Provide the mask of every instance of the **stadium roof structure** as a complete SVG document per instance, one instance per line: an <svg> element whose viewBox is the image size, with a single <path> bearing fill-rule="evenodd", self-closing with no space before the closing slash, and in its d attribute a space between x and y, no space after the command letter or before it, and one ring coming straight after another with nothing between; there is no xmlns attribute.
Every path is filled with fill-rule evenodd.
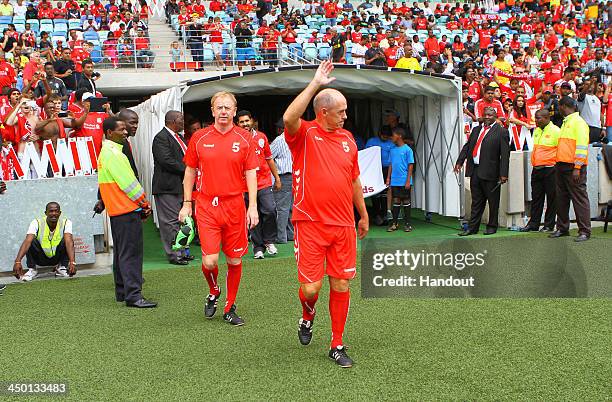
<svg viewBox="0 0 612 402"><path fill-rule="evenodd" d="M407 122L415 138L414 196L412 203L414 207L446 216L462 217L464 213L463 176L453 173L453 167L465 140L461 95L461 79L451 76L370 66L336 65L333 75L337 79L328 86L340 90L350 99L368 99L373 106L367 113L376 114L375 120L382 124L382 111L391 108L399 112L403 121ZM318 65L300 65L239 72L232 72L213 77L187 81L166 90L133 108L140 116L139 132L135 139L135 150L150 150L153 137L163 126L165 112L169 110L182 110L183 104L208 101L218 91L229 91L239 96L276 95L297 95L310 81ZM152 156L149 151L137 153L135 157L144 180L145 188L149 192L153 165ZM360 116L354 116L356 125L360 124ZM372 132L377 132L381 125L371 128Z"/></svg>

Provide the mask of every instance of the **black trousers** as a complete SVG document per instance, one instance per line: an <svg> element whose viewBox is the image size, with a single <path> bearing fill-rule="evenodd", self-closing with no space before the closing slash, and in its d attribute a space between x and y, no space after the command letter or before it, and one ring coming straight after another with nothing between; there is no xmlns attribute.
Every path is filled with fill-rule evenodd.
<svg viewBox="0 0 612 402"><path fill-rule="evenodd" d="M500 196L500 186L497 186L497 181L488 180L484 180L478 177L478 167L475 166L470 182L471 198L472 196L471 211L469 224L469 231L478 232L483 214L487 203L489 204L489 219L486 228L496 230L498 227L498 220Z"/></svg>
<svg viewBox="0 0 612 402"><path fill-rule="evenodd" d="M110 217L113 242L113 270L115 286L115 295L117 301L135 302L142 298L141 292L143 281L143 244L142 221L139 212L133 212L122 215Z"/></svg>
<svg viewBox="0 0 612 402"><path fill-rule="evenodd" d="M531 204L530 219L527 226L535 228L539 228L545 201L546 199L547 208L544 220L544 226L548 228L554 228L556 213L556 190L555 167L533 168L531 179L531 191L532 199Z"/></svg>
<svg viewBox="0 0 612 402"><path fill-rule="evenodd" d="M387 215L387 195L388 189L382 192L372 197L371 196L373 212L373 216L378 216L385 219ZM386 181L388 174L389 167L382 167L383 179Z"/></svg>
<svg viewBox="0 0 612 402"><path fill-rule="evenodd" d="M572 176L574 165L569 163L557 163L555 167L556 173L557 230L564 232L568 231L570 226L569 212L570 202L571 200L575 212L577 225L579 230L579 234L584 234L590 237L591 231L590 212L590 208L586 185L587 175L586 166L581 169L579 182L575 183Z"/></svg>
<svg viewBox="0 0 612 402"><path fill-rule="evenodd" d="M66 267L68 266L68 257L64 240L62 239L56 249L55 257L48 257L44 252L40 243L37 238L34 238L26 255L26 264L28 268L35 269L36 265L41 266L53 266L60 265Z"/></svg>
<svg viewBox="0 0 612 402"><path fill-rule="evenodd" d="M259 219L258 225L250 231L250 236L253 243L253 249L254 253L258 251L265 251L265 244L271 244L275 243L277 236L276 211L276 205L272 187L267 187L257 191L257 203ZM245 199L248 205L248 193Z"/></svg>

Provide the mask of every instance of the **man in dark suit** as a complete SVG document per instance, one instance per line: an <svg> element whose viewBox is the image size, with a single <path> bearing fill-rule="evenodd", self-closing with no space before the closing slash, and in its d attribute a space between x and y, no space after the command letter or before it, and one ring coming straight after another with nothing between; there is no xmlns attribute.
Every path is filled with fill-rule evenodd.
<svg viewBox="0 0 612 402"><path fill-rule="evenodd" d="M489 205L489 220L484 234L488 235L496 233L498 225L498 215L500 196L500 185L507 181L509 166L509 132L497 122L497 111L491 107L486 107L484 112L483 124L473 129L468 141L461 150L454 169L457 174L467 159L466 176L471 177L470 186L472 200L471 213L468 230L461 232L459 236L466 236L478 233L481 220L487 201Z"/></svg>
<svg viewBox="0 0 612 402"><path fill-rule="evenodd" d="M154 197L159 224L160 234L164 249L171 264L178 265L187 265L189 260L194 258L190 256L185 256L178 252L172 250L172 244L180 226L178 218L183 198L183 180L185 169L183 159L187 146L180 134L184 128L184 118L181 112L175 111L168 111L165 116L165 127L155 136L152 146L154 161L154 170L152 184L152 193Z"/></svg>

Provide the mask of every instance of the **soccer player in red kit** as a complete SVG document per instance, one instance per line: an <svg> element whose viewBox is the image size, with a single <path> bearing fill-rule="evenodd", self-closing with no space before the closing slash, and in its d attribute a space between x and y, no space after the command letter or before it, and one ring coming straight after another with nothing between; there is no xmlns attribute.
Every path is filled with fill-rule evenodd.
<svg viewBox="0 0 612 402"><path fill-rule="evenodd" d="M257 202L257 183L256 170L259 162L251 139L252 134L232 123L236 114L237 104L235 97L230 92L218 92L211 99L212 114L215 120L213 125L197 131L193 134L185 155L184 196L183 206L179 214L179 221L184 222L185 218L192 215L192 192L196 177L196 169L200 172L198 197L196 204L196 215L202 253L202 270L211 291L205 302L204 313L206 318L212 318L216 312L217 302L221 292L218 283L218 259L221 245L227 261L228 269L226 285L227 292L223 318L228 323L239 326L244 324L244 320L237 315L235 302L242 271L242 256L248 251L247 228L251 229L258 224ZM248 190L249 197L248 208L245 212L244 193Z"/></svg>
<svg viewBox="0 0 612 402"><path fill-rule="evenodd" d="M325 89L317 94L319 88L332 82L335 78L329 76L334 69L332 62L324 61L319 67L312 81L295 99L284 113L285 137L293 158L293 181L294 203L292 220L295 228L294 247L300 284L299 295L303 312L302 317L299 321L298 337L301 344L308 345L311 340L315 306L325 273L329 278L330 288L329 309L332 326L332 336L329 357L342 367L352 367L353 362L347 354L342 340L350 302L349 281L356 276L356 236L353 209L353 203L359 212L358 236L361 240L368 232L369 222L359 177L358 151L352 134L342 128L346 117L347 101L338 90ZM300 119L314 96L313 107L317 117L313 122Z"/></svg>

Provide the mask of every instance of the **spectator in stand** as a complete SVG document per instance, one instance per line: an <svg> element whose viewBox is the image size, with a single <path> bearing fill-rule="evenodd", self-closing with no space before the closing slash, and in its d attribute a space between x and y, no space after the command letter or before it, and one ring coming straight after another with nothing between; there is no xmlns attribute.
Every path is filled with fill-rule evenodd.
<svg viewBox="0 0 612 402"><path fill-rule="evenodd" d="M34 74L41 70L41 62L40 55L38 52L34 52L30 55L30 59L23 71L23 79L24 87L33 87L35 83Z"/></svg>
<svg viewBox="0 0 612 402"><path fill-rule="evenodd" d="M267 31L264 35L264 39L262 45L264 60L266 60L270 66L278 66L278 44L281 34L276 28L276 24L272 23Z"/></svg>
<svg viewBox="0 0 612 402"><path fill-rule="evenodd" d="M67 91L67 95L68 95L77 89L77 74L75 70L75 64L71 58L71 52L70 48L63 48L61 54L61 58L55 61L53 65L55 72L55 76L63 81Z"/></svg>
<svg viewBox="0 0 612 402"><path fill-rule="evenodd" d="M579 114L589 127L589 143L598 142L607 135L602 127L603 120L601 113L602 109L600 99L595 94L597 83L597 79L592 78L588 78L583 81L582 87L577 99L578 103L577 103Z"/></svg>
<svg viewBox="0 0 612 402"><path fill-rule="evenodd" d="M365 55L365 64L375 66L387 67L387 61L385 53L379 46L379 42L376 36L374 36L371 41L372 46L367 51Z"/></svg>
<svg viewBox="0 0 612 402"><path fill-rule="evenodd" d="M368 49L369 39L367 35L362 35L357 43L353 42L352 50L351 52L353 64L360 65L366 65L365 59L365 55Z"/></svg>
<svg viewBox="0 0 612 402"><path fill-rule="evenodd" d="M99 29L99 25L95 20L93 15L89 15L86 21L84 22L83 23L82 27L84 32L90 30L94 31L98 31Z"/></svg>
<svg viewBox="0 0 612 402"><path fill-rule="evenodd" d="M388 41L388 48L384 50L386 61L387 66L391 67L395 67L398 57L397 58L397 53L400 48L396 45L395 40L392 36L387 39Z"/></svg>
<svg viewBox="0 0 612 402"><path fill-rule="evenodd" d="M145 36L145 32L141 29L138 29L137 34L138 35L134 40L135 50L136 54L137 66L141 68L149 68L153 67L153 63L155 58L155 54L150 49L150 44L149 39Z"/></svg>
<svg viewBox="0 0 612 402"><path fill-rule="evenodd" d="M53 61L55 60L53 46L48 33L44 31L40 33L40 39L38 49L41 56L48 60Z"/></svg>
<svg viewBox="0 0 612 402"><path fill-rule="evenodd" d="M404 55L397 61L396 68L406 69L410 70L421 71L422 67L420 63L420 57L413 57L413 50L412 45L409 41L404 44Z"/></svg>
<svg viewBox="0 0 612 402"><path fill-rule="evenodd" d="M0 5L0 16L13 16L14 12L13 6L11 5L9 0L2 0L2 2Z"/></svg>
<svg viewBox="0 0 612 402"><path fill-rule="evenodd" d="M491 107L496 110L495 116L496 120L501 124L505 119L506 116L503 107L502 103L498 100L494 99L495 88L491 86L487 86L485 89L483 98L476 101L475 104L475 114L478 122L481 123L484 121L485 117L484 112L486 107Z"/></svg>
<svg viewBox="0 0 612 402"><path fill-rule="evenodd" d="M247 21L243 20L235 27L234 34L236 38L236 60L241 71L243 65L249 62L253 70L255 69L254 62L256 57L255 52L252 46L252 40L253 32L247 25Z"/></svg>
<svg viewBox="0 0 612 402"><path fill-rule="evenodd" d="M332 32L332 37L330 43L332 50L332 61L335 63L346 63L346 49L345 40L343 35L338 34L337 29L333 28L331 32Z"/></svg>
<svg viewBox="0 0 612 402"><path fill-rule="evenodd" d="M3 38L2 42L0 46L5 53L10 52L12 52L14 49L18 44L16 39L10 34L9 29L4 29L3 32Z"/></svg>
<svg viewBox="0 0 612 402"><path fill-rule="evenodd" d="M326 24L332 27L336 25L337 15L338 17L338 11L339 11L337 2L334 0L328 0L324 5Z"/></svg>
<svg viewBox="0 0 612 402"><path fill-rule="evenodd" d="M112 32L108 32L107 39L103 43L102 48L104 56L110 60L112 64L115 69L119 68L119 61L117 45L118 47L118 41Z"/></svg>
<svg viewBox="0 0 612 402"><path fill-rule="evenodd" d="M171 21L171 16L179 14L181 11L178 4L177 4L176 0L169 0L165 5L165 14L167 22L170 23Z"/></svg>
<svg viewBox="0 0 612 402"><path fill-rule="evenodd" d="M55 95L59 96L62 102L66 102L68 98L67 90L63 81L55 76L55 70L52 62L46 62L44 65L44 71L47 77L43 80L40 80L34 90L34 94L36 98L43 97L47 94L47 87L51 88L51 93Z"/></svg>
<svg viewBox="0 0 612 402"><path fill-rule="evenodd" d="M78 84L78 88L83 88L92 93L92 94L96 94L97 90L95 82L101 77L100 72L94 72L94 62L90 59L85 59L82 64L82 75L81 79Z"/></svg>
<svg viewBox="0 0 612 402"><path fill-rule="evenodd" d="M30 3L27 5L26 14L26 20L29 19L38 19L38 13L37 11L32 3Z"/></svg>
<svg viewBox="0 0 612 402"><path fill-rule="evenodd" d="M16 82L16 74L15 70L5 59L5 53L0 49L0 88L5 88L14 86Z"/></svg>

